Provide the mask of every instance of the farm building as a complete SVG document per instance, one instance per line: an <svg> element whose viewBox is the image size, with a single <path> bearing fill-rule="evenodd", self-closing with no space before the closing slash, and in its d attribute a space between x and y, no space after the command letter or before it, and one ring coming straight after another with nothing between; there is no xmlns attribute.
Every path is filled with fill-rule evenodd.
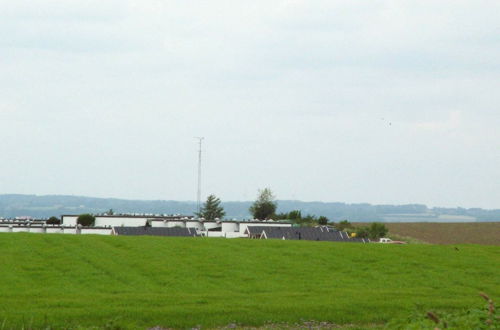
<svg viewBox="0 0 500 330"><path fill-rule="evenodd" d="M187 228L196 230L199 235L207 237L220 237L231 238L248 237L245 232L248 227L258 226L273 227L292 227L291 223L284 222L268 221L206 221L189 216L184 216L180 215L170 216L136 215L97 215L95 218L95 226L107 228L118 227L146 227ZM62 226L76 226L78 215L62 215Z"/></svg>
<svg viewBox="0 0 500 330"><path fill-rule="evenodd" d="M146 215L130 215L95 215L95 226L111 226L109 227L118 226L144 226L149 220L152 224L155 223L163 223L166 221L172 222L172 227L180 225L185 221L195 219L191 216L172 215L170 216ZM61 223L64 225L75 226L77 222L78 215L61 215Z"/></svg>
<svg viewBox="0 0 500 330"><path fill-rule="evenodd" d="M176 215L172 216L137 215L95 215L95 225L91 227L77 225L78 215L62 215L62 225L47 224L42 221L22 220L0 220L0 232L20 232L43 233L78 234L125 235L181 236L190 237L197 236L210 237L297 240L331 241L346 242L370 242L357 238L351 238L346 232L342 232L326 226L318 227L292 227L292 223L268 220L269 221L206 221L192 217Z"/></svg>
<svg viewBox="0 0 500 330"><path fill-rule="evenodd" d="M338 231L328 227L286 227L256 226L254 227L248 227L246 230L247 237L251 238L266 239L298 240L328 241L347 242L354 242L365 243L370 241L359 238L351 238L347 232Z"/></svg>
<svg viewBox="0 0 500 330"><path fill-rule="evenodd" d="M90 234L111 235L111 228L107 227L93 227L71 226L52 225L42 224L20 223L8 223L2 222L0 225L0 233L5 232L21 232L54 234Z"/></svg>

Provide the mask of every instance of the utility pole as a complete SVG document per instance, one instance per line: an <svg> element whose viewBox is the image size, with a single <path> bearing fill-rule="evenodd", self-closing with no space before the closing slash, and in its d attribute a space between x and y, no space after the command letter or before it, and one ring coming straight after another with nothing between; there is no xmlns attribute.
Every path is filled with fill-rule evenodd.
<svg viewBox="0 0 500 330"><path fill-rule="evenodd" d="M201 166L202 146L202 142L204 139L204 137L194 137L199 140L198 141L199 145L198 156L198 173L197 192L197 212L200 213L201 207Z"/></svg>

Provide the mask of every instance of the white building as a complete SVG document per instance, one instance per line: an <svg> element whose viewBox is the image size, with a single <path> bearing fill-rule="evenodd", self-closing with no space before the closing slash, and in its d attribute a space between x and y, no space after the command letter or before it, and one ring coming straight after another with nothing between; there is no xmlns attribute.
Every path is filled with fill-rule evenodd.
<svg viewBox="0 0 500 330"><path fill-rule="evenodd" d="M181 222L187 220L192 219L192 217L184 216L166 216L144 215L95 215L95 226L101 227L126 226L124 227L144 226L148 220L152 226L152 222L161 221L174 221ZM77 223L77 219L79 215L61 215L62 225L71 226L75 226Z"/></svg>
<svg viewBox="0 0 500 330"><path fill-rule="evenodd" d="M79 215L61 215L61 225L48 225L44 223L32 223L24 221L0 221L0 232L56 233L71 234L94 234L111 235L113 227L146 227L186 228L195 230L200 236L211 237L239 238L248 237L247 228L251 226L288 227L292 227L291 223L268 221L228 221L224 220L220 221L207 221L186 216L166 216L144 215L95 215L95 223L93 227L84 227L77 225L77 219Z"/></svg>

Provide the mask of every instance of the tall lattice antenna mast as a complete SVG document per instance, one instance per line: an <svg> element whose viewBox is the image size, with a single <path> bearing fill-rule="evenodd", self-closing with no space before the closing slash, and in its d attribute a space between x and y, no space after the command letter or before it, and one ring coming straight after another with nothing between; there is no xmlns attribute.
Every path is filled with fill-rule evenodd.
<svg viewBox="0 0 500 330"><path fill-rule="evenodd" d="M202 157L201 159L202 153L202 142L204 139L204 137L196 137L196 139L198 139L199 146L198 155L198 173L197 192L197 212L200 213L201 207L201 165Z"/></svg>

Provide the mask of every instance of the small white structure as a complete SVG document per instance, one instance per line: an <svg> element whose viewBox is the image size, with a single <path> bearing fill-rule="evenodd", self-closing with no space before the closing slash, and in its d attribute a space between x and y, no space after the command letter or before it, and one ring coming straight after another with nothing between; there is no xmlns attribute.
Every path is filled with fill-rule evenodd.
<svg viewBox="0 0 500 330"><path fill-rule="evenodd" d="M186 222L182 220L164 220L167 225L166 227L171 228L178 227L182 228L186 228Z"/></svg>
<svg viewBox="0 0 500 330"><path fill-rule="evenodd" d="M221 221L222 228L220 229L224 232L230 233L239 232L240 223L235 221Z"/></svg>
<svg viewBox="0 0 500 330"><path fill-rule="evenodd" d="M197 230L197 231L201 231L204 230L204 227L202 222L198 220L186 220L186 227L189 228L193 228Z"/></svg>
<svg viewBox="0 0 500 330"><path fill-rule="evenodd" d="M208 230L212 229L221 228L221 224L216 221L204 221L202 222L204 229L204 230Z"/></svg>
<svg viewBox="0 0 500 330"><path fill-rule="evenodd" d="M31 227L30 228L30 232L33 233L45 233L46 229L46 226L39 226L33 227L35 226Z"/></svg>

